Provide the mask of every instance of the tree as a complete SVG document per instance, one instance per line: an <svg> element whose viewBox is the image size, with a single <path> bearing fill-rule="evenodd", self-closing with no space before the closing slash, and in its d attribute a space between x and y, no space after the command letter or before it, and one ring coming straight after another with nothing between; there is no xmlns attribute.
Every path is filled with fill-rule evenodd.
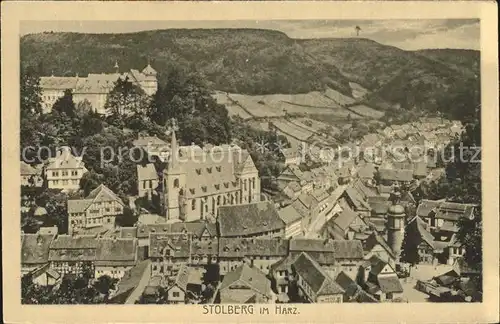
<svg viewBox="0 0 500 324"><path fill-rule="evenodd" d="M103 180L103 176L95 171L93 170L89 170L91 171L85 173L80 180L80 187L83 191L84 192L84 196L88 196L91 191L95 189L101 184Z"/></svg>
<svg viewBox="0 0 500 324"><path fill-rule="evenodd" d="M64 114L68 116L69 117L75 117L76 115L76 111L75 104L73 100L73 96L72 91L71 89L68 89L64 91L64 95L56 100L56 101L53 106L53 111L57 112L60 114Z"/></svg>
<svg viewBox="0 0 500 324"><path fill-rule="evenodd" d="M94 286L97 290L100 293L104 295L108 296L110 291L114 289L115 289L116 284L118 281L117 279L109 277L108 275L103 275L98 278L94 284Z"/></svg>
<svg viewBox="0 0 500 324"><path fill-rule="evenodd" d="M109 93L105 104L105 108L108 113L116 117L119 116L137 114L145 114L148 112L150 104L150 99L144 91L138 86L132 83L127 77L123 81L121 78L117 80L114 87Z"/></svg>
<svg viewBox="0 0 500 324"><path fill-rule="evenodd" d="M20 103L21 119L29 115L34 114L39 114L42 112L41 95L41 90L39 85L40 79L36 74L33 68L27 68L21 70L20 97L21 101Z"/></svg>
<svg viewBox="0 0 500 324"><path fill-rule="evenodd" d="M361 31L361 28L358 26L355 27L356 35L359 36L359 32Z"/></svg>
<svg viewBox="0 0 500 324"><path fill-rule="evenodd" d="M95 112L93 108L91 103L86 99L85 99L82 101L78 102L77 106L76 104L76 109L75 111L77 116L81 118L82 118L87 115L88 115L93 112Z"/></svg>
<svg viewBox="0 0 500 324"><path fill-rule="evenodd" d="M403 262L409 263L413 266L420 262L420 256L418 252L418 246L420 242L420 238L415 236L413 232L406 230L404 236L404 240L403 238L400 260ZM418 220L416 219L413 221L415 222Z"/></svg>
<svg viewBox="0 0 500 324"><path fill-rule="evenodd" d="M116 216L115 222L117 226L125 227L129 227L133 226L137 223L138 219L137 215L136 215L132 209L126 206L124 209L122 214Z"/></svg>

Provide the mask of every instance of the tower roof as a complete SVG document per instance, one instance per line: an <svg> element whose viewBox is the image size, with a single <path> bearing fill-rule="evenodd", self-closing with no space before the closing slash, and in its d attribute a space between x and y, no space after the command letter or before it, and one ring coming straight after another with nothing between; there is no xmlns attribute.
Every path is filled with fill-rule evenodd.
<svg viewBox="0 0 500 324"><path fill-rule="evenodd" d="M391 205L388 210L388 213L392 216L404 216L405 212L405 211L404 207L398 204L394 204L396 205Z"/></svg>
<svg viewBox="0 0 500 324"><path fill-rule="evenodd" d="M157 72L156 70L152 68L150 64L148 64L142 71L142 73L146 75L150 75L154 76L158 73Z"/></svg>

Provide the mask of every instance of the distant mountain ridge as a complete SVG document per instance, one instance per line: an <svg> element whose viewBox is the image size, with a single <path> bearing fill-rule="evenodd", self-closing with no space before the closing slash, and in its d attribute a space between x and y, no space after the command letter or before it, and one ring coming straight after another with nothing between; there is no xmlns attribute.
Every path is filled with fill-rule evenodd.
<svg viewBox="0 0 500 324"><path fill-rule="evenodd" d="M350 81L360 84L371 92L364 101L381 108L396 104L406 107L419 107L423 109L438 110L442 98L468 87L479 87L479 52L462 50L435 50L407 51L362 38L294 39L279 31L252 29L169 29L120 34L47 33L26 35L21 38L21 61L23 65L35 66L44 74L70 75L113 71L114 62L119 61L120 69L141 68L149 61L160 73L160 82L164 82L168 71L175 67L202 73L213 89L242 94L291 94L334 89L345 95L352 96Z"/></svg>

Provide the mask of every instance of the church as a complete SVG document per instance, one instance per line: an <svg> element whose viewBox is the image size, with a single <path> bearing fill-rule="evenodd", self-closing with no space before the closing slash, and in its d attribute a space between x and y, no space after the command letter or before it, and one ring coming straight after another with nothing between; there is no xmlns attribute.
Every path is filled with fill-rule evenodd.
<svg viewBox="0 0 500 324"><path fill-rule="evenodd" d="M118 79L125 80L127 77L129 81L138 86L149 96L155 94L158 88L157 73L149 64L141 71L134 69L124 73L120 73L118 63L115 63L115 73L101 74L90 73L87 77L79 77L78 74L74 77L50 76L40 78L40 84L43 113L50 113L54 104L58 98L63 97L66 90L72 90L73 94L73 101L77 104L86 100L91 104L93 110L101 114L106 114L105 105L108 93L114 88L115 83Z"/></svg>
<svg viewBox="0 0 500 324"><path fill-rule="evenodd" d="M172 135L171 152L168 164L163 173L164 205L167 220L193 221L198 220L215 219L217 215L219 206L245 204L260 201L261 188L258 171L248 151L234 145L208 146L202 148L196 145L186 146L178 146L174 129Z"/></svg>

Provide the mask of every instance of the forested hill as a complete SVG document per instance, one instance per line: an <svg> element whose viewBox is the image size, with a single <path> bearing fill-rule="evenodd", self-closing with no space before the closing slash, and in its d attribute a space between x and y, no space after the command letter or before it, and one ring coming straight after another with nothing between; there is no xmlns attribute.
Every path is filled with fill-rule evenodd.
<svg viewBox="0 0 500 324"><path fill-rule="evenodd" d="M449 100L467 89L479 90L479 52L457 50L429 51L406 51L362 38L322 39L293 39L278 31L250 29L170 29L123 34L44 33L23 36L21 40L21 61L23 65L37 67L42 74L69 75L113 71L114 62L118 61L122 72L131 68L142 68L149 61L160 73L160 82L165 83L166 72L174 68L181 68L191 72L195 71L204 75L211 88L230 92L247 94L302 93L329 87L351 96L349 81L358 83L372 92L365 100L371 104L384 108L396 103L405 108L419 108L433 110L446 110L450 104Z"/></svg>

